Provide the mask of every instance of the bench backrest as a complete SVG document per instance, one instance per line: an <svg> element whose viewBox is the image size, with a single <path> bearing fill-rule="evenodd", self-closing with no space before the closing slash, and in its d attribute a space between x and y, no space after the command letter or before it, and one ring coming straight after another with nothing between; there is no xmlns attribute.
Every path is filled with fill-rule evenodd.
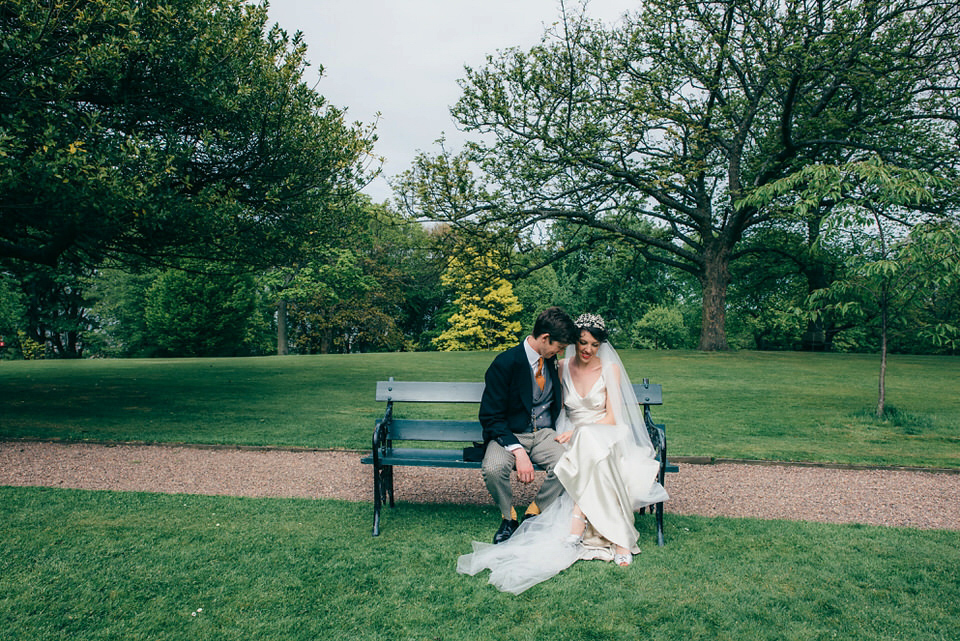
<svg viewBox="0 0 960 641"><path fill-rule="evenodd" d="M377 382L376 400L389 403L480 403L485 383L469 382L417 382L388 380ZM391 418L389 439L394 440L447 441L482 441L482 431L478 420L412 419ZM662 405L662 389L660 384L644 382L632 385L640 405Z"/></svg>
<svg viewBox="0 0 960 641"><path fill-rule="evenodd" d="M378 381L376 391L376 401L447 403L480 403L485 384L476 382L419 382L397 381ZM640 404L649 405L662 405L662 388L660 384L646 382L633 384L634 391Z"/></svg>
<svg viewBox="0 0 960 641"><path fill-rule="evenodd" d="M473 382L414 382L392 381L378 381L376 395L376 401L415 402L446 403L479 403L486 384Z"/></svg>

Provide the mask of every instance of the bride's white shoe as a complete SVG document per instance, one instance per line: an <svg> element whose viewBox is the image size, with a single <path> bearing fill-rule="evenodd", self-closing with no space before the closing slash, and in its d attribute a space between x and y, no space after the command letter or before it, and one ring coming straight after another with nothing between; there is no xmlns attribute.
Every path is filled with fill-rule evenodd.
<svg viewBox="0 0 960 641"><path fill-rule="evenodd" d="M584 517L574 513L573 518L582 522L583 526L579 533L570 532L565 539L565 544L572 546L578 546L582 543L587 523L587 521Z"/></svg>

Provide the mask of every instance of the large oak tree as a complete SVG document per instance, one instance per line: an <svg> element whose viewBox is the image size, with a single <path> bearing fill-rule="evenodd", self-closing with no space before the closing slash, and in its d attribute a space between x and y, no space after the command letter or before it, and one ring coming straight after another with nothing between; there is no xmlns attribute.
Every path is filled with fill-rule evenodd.
<svg viewBox="0 0 960 641"><path fill-rule="evenodd" d="M726 349L725 310L731 267L749 230L777 224L781 208L738 205L751 190L790 175L813 162L854 162L875 153L893 164L935 172L957 168L958 77L960 5L952 0L647 0L642 9L611 29L574 16L565 18L530 51L509 50L488 58L485 67L467 70L453 114L464 129L483 135L462 157L420 158L402 188L410 206L423 215L518 232L562 220L631 241L644 256L692 273L703 287L703 314L700 349ZM469 161L481 171L475 180L462 170Z"/></svg>

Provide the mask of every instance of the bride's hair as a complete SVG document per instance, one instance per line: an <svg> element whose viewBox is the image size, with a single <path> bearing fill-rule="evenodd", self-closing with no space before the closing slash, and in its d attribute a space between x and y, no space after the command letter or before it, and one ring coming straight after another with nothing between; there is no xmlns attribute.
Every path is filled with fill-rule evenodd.
<svg viewBox="0 0 960 641"><path fill-rule="evenodd" d="M576 319L575 324L578 330L586 330L598 341L602 343L606 342L608 338L608 333L605 327L605 321L601 316L594 314L586 313L581 315Z"/></svg>

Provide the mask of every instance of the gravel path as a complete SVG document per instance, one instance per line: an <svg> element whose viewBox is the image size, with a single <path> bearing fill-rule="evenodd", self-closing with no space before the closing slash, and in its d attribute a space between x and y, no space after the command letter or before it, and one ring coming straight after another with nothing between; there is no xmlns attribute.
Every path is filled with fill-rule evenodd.
<svg viewBox="0 0 960 641"><path fill-rule="evenodd" d="M303 451L165 446L67 444L32 442L0 442L0 485L265 497L330 498L371 502L371 467L360 463L361 453L338 451ZM703 464L680 463L678 474L668 474L666 485L671 498L666 507L667 514L769 518L960 530L960 473L905 470L847 469L807 466L721 463ZM399 501L493 505L477 471L423 468L399 468L395 469L396 496ZM528 503L537 484L517 488L518 504Z"/></svg>

